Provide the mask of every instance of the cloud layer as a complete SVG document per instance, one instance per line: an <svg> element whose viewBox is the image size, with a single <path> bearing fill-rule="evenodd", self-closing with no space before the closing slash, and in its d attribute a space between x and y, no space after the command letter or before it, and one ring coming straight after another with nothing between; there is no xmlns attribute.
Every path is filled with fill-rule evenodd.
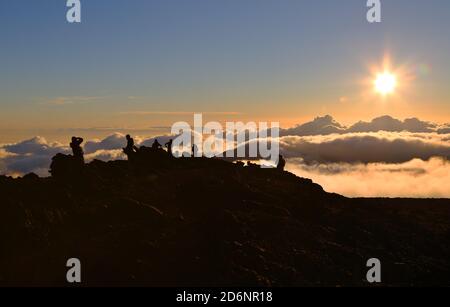
<svg viewBox="0 0 450 307"><path fill-rule="evenodd" d="M35 138L14 144L4 145L0 147L0 173L14 176L21 175L31 172L34 172L39 175L44 176L48 176L48 168L50 164L51 158L59 152L64 153L69 153L68 148L65 147L58 143L48 143L43 137L35 137Z"/></svg>
<svg viewBox="0 0 450 307"><path fill-rule="evenodd" d="M380 132L372 133L355 133L337 134L322 136L311 136L307 137L293 136L287 136L280 138L280 150L287 158L302 158L305 162L310 164L317 163L336 163L340 162L349 163L374 163L378 162L391 163L401 163L409 161L415 158L427 160L433 157L442 157L446 159L450 159L450 143L447 139L447 136L434 133L387 132Z"/></svg>
<svg viewBox="0 0 450 307"><path fill-rule="evenodd" d="M41 176L50 176L48 172L52 157L58 153L71 154L70 146L61 144L57 142L48 142L44 137L36 137L31 139L13 144L0 145L0 174L5 174L13 176L20 176L28 173L33 172ZM126 146L125 134L115 133L101 140L94 140L86 141L84 145L85 159L87 163L95 159L105 161L121 159L126 159L121 149ZM155 138L143 139L134 136L135 141L138 146L150 146L156 138L162 145L171 137L165 136Z"/></svg>
<svg viewBox="0 0 450 307"><path fill-rule="evenodd" d="M427 161L415 159L405 163L393 164L380 163L360 164L339 163L307 165L300 159L289 159L287 166L290 171L300 176L310 178L314 181L320 183L326 191L338 193L350 197L401 197L434 198L450 198L450 190L448 184L450 181L450 165L449 161L439 158L433 158Z"/></svg>
<svg viewBox="0 0 450 307"><path fill-rule="evenodd" d="M349 196L432 197L450 197L448 186L450 174L450 125L439 125L415 119L409 119L402 121L386 116L375 119L370 122L359 122L349 127L344 127L328 115L291 129L283 129L279 139L280 151L288 160L287 169L301 176L311 178L329 191ZM52 157L59 152L69 154L71 149L66 145L48 141L40 136L17 143L0 145L0 174L18 176L31 172L36 173L41 176L47 176ZM105 161L125 158L121 149L127 144L123 133L115 133L101 140L87 140L84 145L86 162L96 159ZM134 135L136 146L151 146L155 138L142 138ZM172 136L161 136L156 139L162 144L167 142Z"/></svg>
<svg viewBox="0 0 450 307"><path fill-rule="evenodd" d="M342 125L335 120L329 115L322 117L316 117L313 121L299 125L293 128L287 129L283 129L279 132L281 136L309 136L318 135L341 134L349 133L372 132L386 131L391 132L411 132L416 133L420 132L427 133L435 132L439 134L443 134L450 133L450 124L440 125L415 118L406 119L402 121L389 116L384 116L376 118L369 122L360 121L349 127Z"/></svg>

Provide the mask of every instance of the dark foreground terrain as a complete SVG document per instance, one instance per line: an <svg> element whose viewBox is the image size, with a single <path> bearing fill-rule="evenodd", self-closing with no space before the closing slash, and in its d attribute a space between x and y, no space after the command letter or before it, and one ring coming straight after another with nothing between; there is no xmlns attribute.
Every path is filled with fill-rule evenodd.
<svg viewBox="0 0 450 307"><path fill-rule="evenodd" d="M197 159L172 159L161 153L156 153L134 163L123 161L105 162L95 161L79 169L71 167L64 156L54 158L52 178L39 178L33 174L17 179L0 177L0 286L66 285L66 260L73 257L81 259L83 285L144 286L317 286L366 285L367 259L375 257L381 260L383 285L450 285L450 200L378 199L350 199L324 192L320 186L286 172L242 166L219 160Z"/></svg>

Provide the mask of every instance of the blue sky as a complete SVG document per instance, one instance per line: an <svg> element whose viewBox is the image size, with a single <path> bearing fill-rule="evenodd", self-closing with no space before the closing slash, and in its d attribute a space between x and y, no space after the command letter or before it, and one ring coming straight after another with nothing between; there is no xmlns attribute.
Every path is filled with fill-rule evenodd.
<svg viewBox="0 0 450 307"><path fill-rule="evenodd" d="M22 129L31 135L38 129L117 127L142 128L165 125L182 118L176 112L209 112L240 113L244 119L271 119L289 125L312 116L330 113L344 121L369 118L387 113L401 117L416 116L431 120L444 121L450 116L450 90L448 86L450 78L450 0L382 0L382 24L367 24L365 0L317 0L313 1L287 0L82 0L82 24L68 24L65 19L66 9L64 0L0 0L0 135L8 129ZM397 66L406 66L415 74L411 89L390 104L378 103L374 97L362 102L361 96L366 90L360 81L369 75L368 66L381 61L384 53L389 53ZM150 114L151 112L168 112L166 116ZM355 101L348 105L342 105L342 101ZM427 73L420 74L422 66Z"/></svg>

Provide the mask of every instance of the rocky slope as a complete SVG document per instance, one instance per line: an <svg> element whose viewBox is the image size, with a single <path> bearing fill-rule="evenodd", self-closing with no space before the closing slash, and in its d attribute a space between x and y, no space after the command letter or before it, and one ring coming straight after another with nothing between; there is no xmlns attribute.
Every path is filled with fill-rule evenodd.
<svg viewBox="0 0 450 307"><path fill-rule="evenodd" d="M133 163L127 161L93 162L80 168L71 164L67 157L57 156L53 163L53 177L41 178L31 174L19 179L0 177L0 285L66 285L66 260L73 257L81 259L83 285L144 286L315 286L366 285L366 261L373 257L381 259L383 285L450 285L450 200L378 199L350 199L324 192L319 185L286 172L242 166L215 159L173 159L162 153L150 153Z"/></svg>

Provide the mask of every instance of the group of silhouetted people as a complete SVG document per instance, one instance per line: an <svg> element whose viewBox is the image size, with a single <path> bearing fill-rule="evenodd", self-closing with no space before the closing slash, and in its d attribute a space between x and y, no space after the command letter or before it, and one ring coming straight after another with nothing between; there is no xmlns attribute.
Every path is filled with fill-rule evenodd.
<svg viewBox="0 0 450 307"><path fill-rule="evenodd" d="M73 157L82 164L84 164L84 154L83 150L81 146L84 140L80 137L72 137L72 140L70 144L73 153ZM127 155L128 159L138 152L139 148L135 146L134 139L128 134L126 136L127 144L125 148L123 148L123 152ZM285 166L286 162L282 155L280 155L277 164L277 170L284 171ZM165 145L167 152L169 156L173 157L172 146L173 141L171 138ZM151 147L151 151L156 151L163 150L161 145L156 138ZM192 157L198 157L199 152L198 148L195 143L192 147ZM255 165L248 162L247 165L251 166Z"/></svg>
<svg viewBox="0 0 450 307"><path fill-rule="evenodd" d="M129 135L126 136L127 141L127 145L124 149L123 147L123 151L127 156L130 161L130 157L131 157L139 151L139 148L135 146L135 144L133 138ZM162 146L157 139L155 139L150 149L154 152L160 151L162 150ZM167 151L170 156L174 156L172 154L172 140L168 140L170 141L165 144L165 147L167 147Z"/></svg>

